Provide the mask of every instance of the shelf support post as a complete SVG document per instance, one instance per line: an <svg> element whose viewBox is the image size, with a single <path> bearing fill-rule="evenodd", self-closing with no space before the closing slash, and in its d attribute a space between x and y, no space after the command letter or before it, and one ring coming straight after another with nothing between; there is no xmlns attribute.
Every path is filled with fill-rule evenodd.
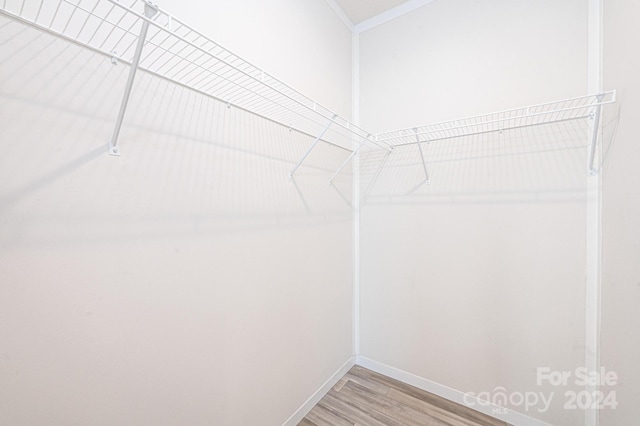
<svg viewBox="0 0 640 426"><path fill-rule="evenodd" d="M427 170L426 163L421 143L419 139L418 132L417 128L413 128L416 135L416 140L422 162L422 164L425 175L426 181L425 179L425 184L430 184L430 178Z"/></svg>
<svg viewBox="0 0 640 426"><path fill-rule="evenodd" d="M124 92L113 135L108 147L108 151L109 155L116 156L120 156L120 151L117 144L119 135L131 92L133 84L140 60L149 26L149 22L143 19L141 31L137 41L136 48L129 73ZM146 18L152 18L159 11L156 5L147 0L144 7L144 14Z"/></svg>
<svg viewBox="0 0 640 426"><path fill-rule="evenodd" d="M329 122L321 132L315 139L309 147L303 156L289 174L289 180L293 180L293 175L312 151L324 135L335 121L337 115L334 115L330 122Z"/></svg>
<svg viewBox="0 0 640 426"><path fill-rule="evenodd" d="M596 149L597 145L598 135L600 122L602 103L604 97L603 93L597 96L597 104L593 119L594 120L591 140L589 162L589 172L592 176L597 174L597 170L594 166Z"/></svg>
<svg viewBox="0 0 640 426"><path fill-rule="evenodd" d="M359 144L355 150L351 152L351 153L338 169L336 170L329 180L329 185L332 185L333 180L334 180L337 176L346 166L366 143L368 139L365 139ZM368 135L367 138L369 137Z"/></svg>

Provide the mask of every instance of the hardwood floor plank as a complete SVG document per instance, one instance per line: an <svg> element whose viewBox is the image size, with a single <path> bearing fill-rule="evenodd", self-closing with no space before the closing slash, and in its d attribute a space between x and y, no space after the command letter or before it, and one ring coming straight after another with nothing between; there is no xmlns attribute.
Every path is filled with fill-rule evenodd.
<svg viewBox="0 0 640 426"><path fill-rule="evenodd" d="M365 378L361 376L354 375L349 372L345 376L346 379L354 382L373 391L382 395L386 394L389 388L390 387L376 380L372 380Z"/></svg>
<svg viewBox="0 0 640 426"><path fill-rule="evenodd" d="M342 390L343 395L361 406L371 410L375 410L385 415L390 418L395 419L405 426L446 426L445 424L427 415L421 413L405 405L400 404L386 396L372 393L369 389L365 388L354 382L349 382Z"/></svg>
<svg viewBox="0 0 640 426"><path fill-rule="evenodd" d="M469 419L451 411L441 408L402 392L395 389L391 388L387 395L388 397L413 408L421 412L439 420L449 426L490 426L485 423L480 423L474 420Z"/></svg>
<svg viewBox="0 0 640 426"><path fill-rule="evenodd" d="M403 393L450 412L455 413L459 416L475 422L479 425L485 426L506 426L506 423L485 414L448 400L410 385L372 371L359 366L354 366L349 372L349 374L371 380L380 382Z"/></svg>
<svg viewBox="0 0 640 426"><path fill-rule="evenodd" d="M358 423L369 426L391 426L389 425L397 426L399 423L391 423L392 419L384 419L388 422L383 422L378 419L374 412L368 412L354 404L344 400L337 398L330 391L319 404L323 404L324 403L342 414L346 417L354 421L354 423Z"/></svg>
<svg viewBox="0 0 640 426"><path fill-rule="evenodd" d="M484 414L407 384L356 365L339 381L305 417L299 426L510 426L505 423Z"/></svg>
<svg viewBox="0 0 640 426"><path fill-rule="evenodd" d="M356 397L358 398L360 403L365 407L374 407L384 398L384 394L377 393L363 386L358 383L352 381L348 381L346 385L342 389L341 393L340 398L348 399Z"/></svg>
<svg viewBox="0 0 640 426"><path fill-rule="evenodd" d="M328 408L322 405L318 404L307 414L306 418L313 422L317 426L353 426L354 422L351 421L347 418L335 412L336 411Z"/></svg>
<svg viewBox="0 0 640 426"><path fill-rule="evenodd" d="M346 375L340 379L333 388L336 392L339 392L342 387L348 382L349 379Z"/></svg>

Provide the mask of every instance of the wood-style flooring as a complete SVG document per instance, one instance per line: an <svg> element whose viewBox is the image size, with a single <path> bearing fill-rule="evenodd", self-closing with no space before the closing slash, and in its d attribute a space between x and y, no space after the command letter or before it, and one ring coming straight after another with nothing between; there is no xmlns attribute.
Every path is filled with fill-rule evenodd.
<svg viewBox="0 0 640 426"><path fill-rule="evenodd" d="M508 426L508 424L481 413L388 377L355 365L307 415L297 426L502 426Z"/></svg>

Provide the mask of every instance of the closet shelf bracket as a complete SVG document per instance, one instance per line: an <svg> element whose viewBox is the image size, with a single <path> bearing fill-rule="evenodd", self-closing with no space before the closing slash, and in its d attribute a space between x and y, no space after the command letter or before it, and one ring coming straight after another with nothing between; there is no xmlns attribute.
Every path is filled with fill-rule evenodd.
<svg viewBox="0 0 640 426"><path fill-rule="evenodd" d="M601 114L602 102L604 98L604 94L597 95L597 103L595 109L595 111L590 118L593 120L589 160L589 174L593 176L597 175L598 171L596 167L594 166L596 150L599 133Z"/></svg>
<svg viewBox="0 0 640 426"><path fill-rule="evenodd" d="M334 114L331 120L324 128L315 139L309 147L303 156L289 174L289 180L293 180L293 176L294 174L308 156L313 150L318 143L329 129L335 121L338 116Z"/></svg>
<svg viewBox="0 0 640 426"><path fill-rule="evenodd" d="M364 145L368 142L371 135L369 134L356 148L347 158L341 165L333 174L330 178L329 182L330 187L333 183L333 181L360 150Z"/></svg>
<svg viewBox="0 0 640 426"><path fill-rule="evenodd" d="M422 146L422 142L420 140L418 133L418 129L414 128L415 135L416 139L416 141L419 151L425 176L425 181L424 183L428 185L430 184L430 179L426 164L425 158Z"/></svg>
<svg viewBox="0 0 640 426"><path fill-rule="evenodd" d="M136 48L131 65L116 123L113 135L108 147L108 151L109 155L116 156L120 156L120 150L117 144L119 135L126 110L129 100L135 77L140 61L148 30L150 25L148 20L143 20L141 30L137 42ZM158 13L158 6L147 0L144 5L144 13L146 18L152 18Z"/></svg>
<svg viewBox="0 0 640 426"><path fill-rule="evenodd" d="M119 59L117 51L113 50L111 53L112 55L110 60L113 65L118 65Z"/></svg>

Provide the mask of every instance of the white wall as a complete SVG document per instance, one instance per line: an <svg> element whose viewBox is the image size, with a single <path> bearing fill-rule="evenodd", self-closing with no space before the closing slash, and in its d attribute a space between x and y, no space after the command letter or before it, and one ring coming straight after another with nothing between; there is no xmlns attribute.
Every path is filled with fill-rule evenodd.
<svg viewBox="0 0 640 426"><path fill-rule="evenodd" d="M586 40L587 22L586 5L580 0L558 1L546 0L533 2L500 0L478 2L458 0L438 0L400 18L361 34L361 90L362 126L376 132L484 113L585 94L587 50Z"/></svg>
<svg viewBox="0 0 640 426"><path fill-rule="evenodd" d="M351 207L340 197L350 198L349 176L337 180L341 195L325 181L345 157L346 151L322 145L297 173L295 185L286 176L311 141L307 138L144 74L138 76L120 140L122 157L109 157L106 152L128 69L99 56L11 23L2 27L0 77L0 139L7 149L0 162L0 424L169 424L280 425L351 356ZM203 17L193 25L200 28L210 19L219 23L203 30L237 44L231 47L281 77L302 76L292 84L339 111L350 111L350 36L323 0L304 2L274 1L266 8L255 1L256 13L244 15L234 1L216 2L219 14L211 10L210 2L160 4L184 19ZM291 52L300 52L300 61L292 60ZM343 53L335 53L336 44L346 47Z"/></svg>
<svg viewBox="0 0 640 426"><path fill-rule="evenodd" d="M159 4L168 11L180 16L186 22L237 54L344 117L351 117L351 79L350 68L345 68L345 64L351 64L350 32L325 1L314 0L310 1L283 0L271 1L253 0L213 2L198 0L172 1ZM336 69L336 64L340 64L340 69Z"/></svg>
<svg viewBox="0 0 640 426"><path fill-rule="evenodd" d="M604 29L605 53L604 74L605 86L618 89L618 101L614 108L605 111L605 168L603 176L603 259L602 282L602 344L601 363L607 370L616 372L620 380L617 386L604 388L616 392L619 405L616 410L608 410L601 414L601 425L617 425L636 424L640 415L638 403L640 399L640 369L637 361L640 357L640 345L638 337L640 326L640 262L640 236L637 219L640 215L640 194L637 183L637 161L640 157L638 116L640 107L640 85L638 81L640 61L634 48L640 41L640 31L637 25L637 17L640 13L640 5L636 2L609 0L604 2Z"/></svg>
<svg viewBox="0 0 640 426"><path fill-rule="evenodd" d="M541 391L556 395L548 412L509 405L513 409L554 424L583 424L583 412L563 409L564 391L572 388L536 387L536 367L549 367L555 370L572 370L584 363L585 196L587 124L583 123L513 131L424 145L432 184L407 195L423 178L416 146L395 150L372 187L365 183L367 202L362 211L361 355L463 392L491 392L500 385L510 392ZM585 1L440 0L361 35L361 121L363 126L378 131L411 126L586 94L587 6ZM363 158L363 180L371 181L380 158Z"/></svg>
<svg viewBox="0 0 640 426"><path fill-rule="evenodd" d="M2 46L0 53L0 139L5 147L0 163L0 401L0 421L9 423L114 424L282 424L351 354L351 223L349 178L339 179L336 191L326 185L326 177L345 157L341 150L321 146L299 172L295 186L285 177L310 140L153 78L140 74L121 138L123 157L116 159L104 155L128 69L28 30ZM525 412L555 424L582 424L582 412L561 410L563 389L535 387L535 367L571 370L582 363L584 354L584 125L494 135L426 147L433 184L406 197L422 173L414 148L399 149L372 187L368 187L381 158L372 155L363 159L361 354L461 391L490 391L501 385L512 391L558 392L549 413ZM375 132L584 94L586 85L586 1L441 0L361 35L361 116L363 126ZM637 7L623 1L606 2L605 88L619 88L622 121L607 115L608 133L616 129L604 179L603 366L620 374L619 409L602 412L602 424L631 424L636 418L638 347L632 334L638 324L634 229L634 194L628 184L635 162L632 119L637 65L628 47ZM167 1L159 4L227 47L344 116L351 110L351 36L324 1ZM549 141L564 143L564 149L521 155ZM21 28L12 24L1 29L3 35L14 35ZM462 153L469 161L451 162Z"/></svg>

